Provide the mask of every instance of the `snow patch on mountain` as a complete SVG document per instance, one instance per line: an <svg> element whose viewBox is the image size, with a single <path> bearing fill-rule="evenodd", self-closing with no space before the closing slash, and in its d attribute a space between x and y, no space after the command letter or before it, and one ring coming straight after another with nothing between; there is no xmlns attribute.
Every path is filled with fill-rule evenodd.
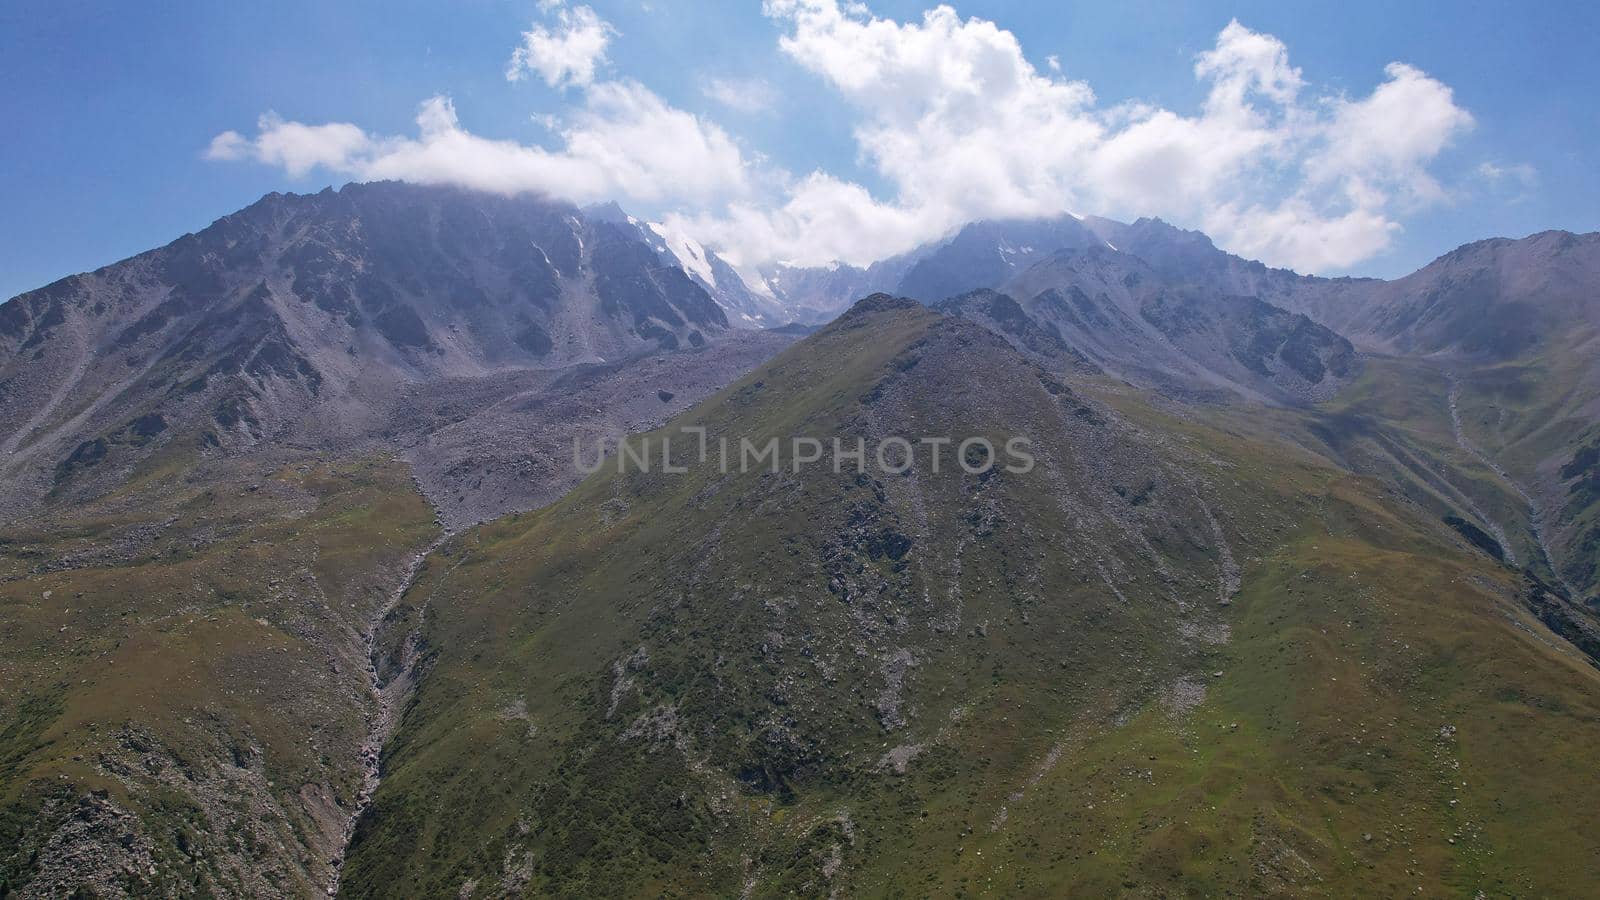
<svg viewBox="0 0 1600 900"><path fill-rule="evenodd" d="M648 223L648 228L663 241L666 247L686 270L700 279L712 288L716 287L715 275L704 247L700 243L681 231L661 223Z"/></svg>

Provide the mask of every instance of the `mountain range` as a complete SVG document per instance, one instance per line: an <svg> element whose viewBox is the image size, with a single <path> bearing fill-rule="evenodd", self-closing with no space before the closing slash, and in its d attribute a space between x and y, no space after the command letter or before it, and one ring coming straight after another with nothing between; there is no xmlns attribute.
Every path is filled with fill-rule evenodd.
<svg viewBox="0 0 1600 900"><path fill-rule="evenodd" d="M1398 280L1318 278L1266 267L1156 219L985 221L873 266L737 268L681 231L602 206L380 182L304 195L275 194L163 247L0 304L0 895L577 896L1232 895L1559 895L1600 879L1600 791L1587 764L1600 719L1600 235L1553 232L1469 244ZM694 454L694 444L941 436L1029 440L1031 468L980 467L965 447L898 469L789 464L731 469ZM682 469L626 467L621 436L646 443ZM609 439L612 454L590 475L573 456Z"/></svg>
<svg viewBox="0 0 1600 900"><path fill-rule="evenodd" d="M565 460L568 434L530 435L527 429L576 425L597 415L596 430L651 424L748 368L787 339L733 331L723 308L679 266L667 264L636 228L559 203L515 200L390 183L355 186L310 196L274 195L163 248L23 295L0 307L0 432L6 515L49 497L88 497L126 479L135 467L166 454L228 454L259 446L435 448L413 464L428 472L462 462L436 447L453 420L498 405L494 423L480 423L463 454L504 457L508 442L523 444L505 466L557 469L546 457ZM558 380L563 402L587 404L562 414L524 414ZM625 372L647 372L658 388L623 387L625 398L606 394ZM451 487L430 482L435 502L446 507ZM495 478L477 468L442 478Z"/></svg>

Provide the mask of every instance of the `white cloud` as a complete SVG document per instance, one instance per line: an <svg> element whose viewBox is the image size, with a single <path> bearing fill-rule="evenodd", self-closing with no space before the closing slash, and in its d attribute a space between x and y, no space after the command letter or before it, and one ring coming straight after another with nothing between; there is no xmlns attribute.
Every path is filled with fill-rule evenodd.
<svg viewBox="0 0 1600 900"><path fill-rule="evenodd" d="M503 194L534 192L582 203L616 199L660 207L688 205L707 209L749 196L755 167L723 128L669 104L643 85L631 80L594 81L594 68L613 29L585 6L568 8L562 0L541 0L541 9L556 16L560 29L555 35L537 27L525 35L507 77L519 77L522 71L536 71L551 84L569 84L581 88L583 101L560 116L536 116L555 139L551 147L484 138L461 127L452 100L438 95L420 104L415 137L373 135L350 123L307 124L284 120L272 113L261 116L253 139L231 130L215 136L204 155L219 160L249 159L281 167L294 178L318 169L357 180L392 179L428 184L453 184Z"/></svg>
<svg viewBox="0 0 1600 900"><path fill-rule="evenodd" d="M761 79L731 79L716 78L708 80L703 89L705 96L734 111L747 114L770 111L778 101L777 93L771 84Z"/></svg>
<svg viewBox="0 0 1600 900"><path fill-rule="evenodd" d="M203 154L204 158L211 160L239 160L250 154L249 142L238 132L231 129L218 134L212 140Z"/></svg>
<svg viewBox="0 0 1600 900"><path fill-rule="evenodd" d="M717 249L730 263L746 272L769 262L781 261L801 265L816 265L838 260L864 264L893 255L939 235L941 229L920 219L918 210L877 202L864 187L818 171L788 185L785 198L775 206L748 201L736 202L713 214L669 214L667 221L676 228L698 236L702 243Z"/></svg>
<svg viewBox="0 0 1600 900"><path fill-rule="evenodd" d="M1244 207L1228 202L1203 215L1201 224L1208 233L1225 235L1226 248L1247 258L1292 265L1300 259L1302 269L1315 271L1324 267L1342 268L1382 252L1402 226L1380 212L1357 206L1339 215L1320 209L1302 197L1293 196L1275 205L1258 204Z"/></svg>
<svg viewBox="0 0 1600 900"><path fill-rule="evenodd" d="M249 157L270 165L281 166L292 177L300 177L319 167L338 170L347 168L352 158L371 150L371 141L359 127L342 123L311 125L285 121L270 111L258 119L259 136L251 141L235 131L226 131L214 137L205 153L206 158L216 160L236 160Z"/></svg>
<svg viewBox="0 0 1600 900"><path fill-rule="evenodd" d="M1410 65L1392 63L1385 68L1388 79L1363 101L1336 100L1325 146L1308 161L1307 170L1312 182L1343 181L1349 191L1376 191L1383 200L1390 193L1399 193L1404 200L1427 202L1443 198L1442 189L1426 170L1426 165L1441 152L1453 136L1473 127L1472 116L1455 105L1451 89Z"/></svg>
<svg viewBox="0 0 1600 900"><path fill-rule="evenodd" d="M1101 107L1089 85L1056 76L1060 61L1047 59L1048 74L1029 64L1015 35L984 19L962 18L949 6L938 6L911 23L879 18L858 3L840 4L834 0L766 0L764 12L782 25L781 51L825 80L860 115L854 134L860 156L890 188L883 198L820 173L796 182L760 223L758 211L745 207L698 218L708 240L744 260L779 259L812 262L841 245L845 261L866 262L885 251L903 250L975 218L1056 214L1073 210L1125 216L1156 215L1207 229L1225 247L1304 270L1343 269L1384 250L1399 230L1398 214L1444 196L1426 168L1472 121L1446 86L1404 63L1388 66L1385 81L1366 98L1311 97L1283 42L1232 21L1219 32L1215 46L1197 57L1193 72L1208 90L1199 112L1190 115L1138 104ZM849 222L876 230L855 241L815 229L849 227Z"/></svg>
<svg viewBox="0 0 1600 900"><path fill-rule="evenodd" d="M1252 95L1258 94L1280 105L1293 103L1304 84L1300 70L1289 65L1287 47L1274 36L1252 32L1234 19L1220 32L1214 48L1199 55L1195 67L1196 78L1211 80L1213 85L1206 102L1207 112L1226 117L1251 117L1257 112L1251 101Z"/></svg>
<svg viewBox="0 0 1600 900"><path fill-rule="evenodd" d="M1408 213L1448 196L1428 168L1473 122L1447 86L1410 65L1393 62L1370 94L1353 97L1316 91L1278 39L1230 21L1192 68L1206 95L1198 110L1186 113L1138 103L1100 104L1089 84L1060 76L1060 59L1047 58L1044 72L1028 62L1015 33L940 5L908 23L877 17L860 3L831 0L766 0L763 11L781 27L779 50L829 85L855 117L853 136L860 161L882 186L877 192L821 169L795 178L751 157L718 125L676 108L637 82L594 80L614 30L587 8L550 1L554 30L536 26L518 47L508 77L536 73L550 84L578 87L583 99L549 122L554 147L485 139L462 129L447 98L424 103L417 137L380 137L347 123L308 125L264 116L254 139L224 131L205 152L213 159L253 158L301 175L317 167L353 177L456 183L500 192L541 191L585 202L606 198L641 205L747 268L773 261L814 264L835 260L863 264L912 248L973 219L1051 215L1072 211L1128 218L1151 214L1208 231L1225 249L1305 271L1342 271L1387 249ZM712 80L704 94L738 112L769 108L777 99L766 81Z"/></svg>
<svg viewBox="0 0 1600 900"><path fill-rule="evenodd" d="M735 142L718 127L669 105L637 82L609 82L590 86L585 104L559 132L562 146L555 150L481 137L461 128L452 101L437 96L420 105L417 137L376 136L346 122L312 126L264 115L253 140L228 131L213 140L209 153L215 158L248 158L282 167L294 177L318 168L359 180L396 179L429 184L453 184L499 193L536 192L586 202L623 197L647 203L721 204L749 193L749 168Z"/></svg>
<svg viewBox="0 0 1600 900"><path fill-rule="evenodd" d="M597 66L606 60L606 50L616 31L609 23L603 20L589 6L579 6L569 9L559 2L541 2L541 8L556 15L554 29L537 24L522 35L522 43L514 50L506 71L506 78L511 81L520 81L530 73L536 73L551 87L586 86L593 82Z"/></svg>

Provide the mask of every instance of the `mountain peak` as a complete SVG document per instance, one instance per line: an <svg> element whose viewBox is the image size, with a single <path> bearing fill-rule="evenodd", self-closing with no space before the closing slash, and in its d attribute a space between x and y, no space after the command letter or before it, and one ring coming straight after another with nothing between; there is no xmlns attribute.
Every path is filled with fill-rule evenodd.
<svg viewBox="0 0 1600 900"><path fill-rule="evenodd" d="M585 217L591 220L615 223L630 223L634 221L616 201L608 201L584 207L582 211Z"/></svg>
<svg viewBox="0 0 1600 900"><path fill-rule="evenodd" d="M924 305L912 298L897 296L882 292L876 292L857 301L846 312L843 316L857 316L899 311L921 309Z"/></svg>
<svg viewBox="0 0 1600 900"><path fill-rule="evenodd" d="M705 289L656 253L630 225L588 219L569 203L389 182L351 185L313 195L275 194L161 248L18 297L0 311L0 432L8 433L9 481L0 495L39 497L50 491L95 491L181 432L189 444L230 453L301 432L310 445L341 430L360 430L409 383L521 370L543 371L707 344L729 329L728 317ZM157 440L128 431L128 423L155 411L172 429ZM343 407L364 411L339 415L336 429L317 415ZM75 393L92 400L69 410L64 399Z"/></svg>

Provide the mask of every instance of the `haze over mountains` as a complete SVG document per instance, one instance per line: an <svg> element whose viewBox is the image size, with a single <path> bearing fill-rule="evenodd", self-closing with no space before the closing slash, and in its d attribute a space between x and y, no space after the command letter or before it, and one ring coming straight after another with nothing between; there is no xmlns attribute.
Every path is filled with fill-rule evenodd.
<svg viewBox="0 0 1600 900"><path fill-rule="evenodd" d="M1312 278L1242 259L1154 218L976 222L911 253L871 265L739 271L688 235L599 206L386 182L263 200L164 247L0 304L0 894L623 895L936 893L1412 893L1547 894L1600 878L1600 788L1588 774L1600 703L1600 235L1554 232L1469 244L1398 280ZM684 442L683 425L728 438L1027 435L1040 462L1032 472L768 470L579 473L571 449L632 431Z"/></svg>

